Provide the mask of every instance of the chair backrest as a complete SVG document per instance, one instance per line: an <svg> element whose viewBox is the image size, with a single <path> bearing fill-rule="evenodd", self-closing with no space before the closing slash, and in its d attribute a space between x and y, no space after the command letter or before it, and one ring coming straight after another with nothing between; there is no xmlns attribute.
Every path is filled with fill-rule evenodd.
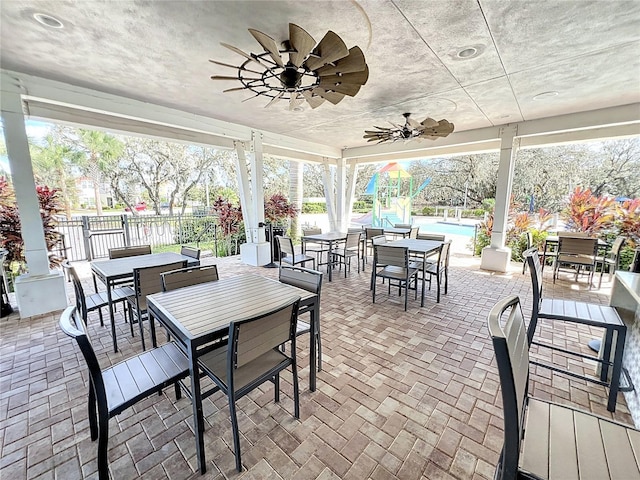
<svg viewBox="0 0 640 480"><path fill-rule="evenodd" d="M384 234L384 229L380 228L366 228L365 233L367 241L368 240L376 236L379 236Z"/></svg>
<svg viewBox="0 0 640 480"><path fill-rule="evenodd" d="M279 250L284 253L293 257L294 253L293 244L291 238L282 236L275 236L275 237Z"/></svg>
<svg viewBox="0 0 640 480"><path fill-rule="evenodd" d="M578 232L564 231L560 231L556 233L559 238L563 237L584 238L589 238L591 234L584 232Z"/></svg>
<svg viewBox="0 0 640 480"><path fill-rule="evenodd" d="M321 272L301 267L289 266L284 265L280 267L279 274L279 281L282 283L294 286L316 294L320 297L323 275Z"/></svg>
<svg viewBox="0 0 640 480"><path fill-rule="evenodd" d="M310 228L303 228L302 230L303 236L312 235L322 234L322 229L317 227L314 227Z"/></svg>
<svg viewBox="0 0 640 480"><path fill-rule="evenodd" d="M364 231L364 229L360 227L349 227L347 230L348 233L363 233Z"/></svg>
<svg viewBox="0 0 640 480"><path fill-rule="evenodd" d="M448 268L450 255L450 250L451 240L443 243L441 247L439 256L438 261L438 267L440 270Z"/></svg>
<svg viewBox="0 0 640 480"><path fill-rule="evenodd" d="M419 227L411 227L409 235L410 240L411 239L417 239L418 234L419 230Z"/></svg>
<svg viewBox="0 0 640 480"><path fill-rule="evenodd" d="M594 262L597 254L597 239L585 237L559 237L558 251L558 255L579 255L594 256Z"/></svg>
<svg viewBox="0 0 640 480"><path fill-rule="evenodd" d="M384 245L374 245L374 265L396 266L407 269L409 261L408 248L404 247L395 247Z"/></svg>
<svg viewBox="0 0 640 480"><path fill-rule="evenodd" d="M396 223L395 225L394 223L394 228L404 228L408 229L412 228L412 225L410 224L400 223Z"/></svg>
<svg viewBox="0 0 640 480"><path fill-rule="evenodd" d="M139 245L141 246L118 247L109 249L109 258L112 259L128 257L142 255L151 254L151 245Z"/></svg>
<svg viewBox="0 0 640 480"><path fill-rule="evenodd" d="M200 267L191 267L165 272L161 274L162 287L162 291L169 291L184 287L219 280L217 265L210 265L212 266Z"/></svg>
<svg viewBox="0 0 640 480"><path fill-rule="evenodd" d="M88 366L90 378L90 388L93 388L98 402L103 402L106 406L106 395L101 368L92 345L90 337L76 307L70 306L64 310L59 321L59 325L63 332L70 337L75 339Z"/></svg>
<svg viewBox="0 0 640 480"><path fill-rule="evenodd" d="M622 236L618 236L614 241L610 250L609 255L612 260L617 260L619 256L620 251L622 248L626 240L626 238Z"/></svg>
<svg viewBox="0 0 640 480"><path fill-rule="evenodd" d="M243 366L271 350L276 349L285 342L291 341L292 356L295 351L295 343L297 314L300 297L294 296L289 298L281 305L267 313L250 319L231 323L229 329L229 346L232 362L229 363L229 381L232 382L233 370ZM230 383L229 388L233 388Z"/></svg>
<svg viewBox="0 0 640 480"><path fill-rule="evenodd" d="M376 235L378 236L371 237L371 242L373 246L380 245L387 243L388 240L386 236L384 235Z"/></svg>
<svg viewBox="0 0 640 480"><path fill-rule="evenodd" d="M82 285L80 280L74 267L67 261L61 264L65 270L69 275L69 277L72 281L74 289L76 308L78 309L82 319L86 322L88 313L87 308L86 299Z"/></svg>
<svg viewBox="0 0 640 480"><path fill-rule="evenodd" d="M345 247L344 246L345 251L348 250L358 249L359 248L360 238L360 234L359 232L356 232L352 233L348 233L346 238Z"/></svg>
<svg viewBox="0 0 640 480"><path fill-rule="evenodd" d="M529 371L529 346L520 302L518 296L510 296L498 302L489 313L487 324L492 340L498 368L501 386L504 415L504 443L502 455L502 466L500 479L511 479L520 478L517 474L522 434L523 420L527 400ZM505 313L509 314L502 327L501 321Z"/></svg>
<svg viewBox="0 0 640 480"><path fill-rule="evenodd" d="M438 234L424 233L418 233L417 238L417 239L422 240L442 241L443 243L445 240L445 235Z"/></svg>
<svg viewBox="0 0 640 480"><path fill-rule="evenodd" d="M200 259L201 250L198 248L186 246L181 246L181 255L187 256L196 259Z"/></svg>
<svg viewBox="0 0 640 480"><path fill-rule="evenodd" d="M134 286L136 293L136 297L140 310L146 310L146 296L151 294L160 292L163 290L161 274L170 271L186 268L186 261L182 261L158 266L134 268Z"/></svg>
<svg viewBox="0 0 640 480"><path fill-rule="evenodd" d="M533 234L531 230L527 230L525 233L526 241L526 249L529 249L533 247Z"/></svg>

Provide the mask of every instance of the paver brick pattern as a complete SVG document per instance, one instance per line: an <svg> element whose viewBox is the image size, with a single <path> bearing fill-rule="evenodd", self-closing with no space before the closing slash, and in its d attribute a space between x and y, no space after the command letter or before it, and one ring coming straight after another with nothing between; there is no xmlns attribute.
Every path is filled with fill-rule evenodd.
<svg viewBox="0 0 640 480"><path fill-rule="evenodd" d="M340 273L323 286L321 304L323 363L316 392L308 391L309 351L307 336L298 341L301 389L301 419L294 419L291 376L283 373L281 403L273 402L273 386L268 383L237 402L244 472L236 473L227 398L219 393L204 401L207 474L197 473L190 399L176 400L172 389L146 399L109 422L109 460L112 479L207 479L230 478L257 479L491 479L502 444L503 425L499 381L490 339L485 326L488 311L497 300L512 293L520 296L527 317L531 310L530 277L516 263L506 275L480 271L478 258L456 253L451 260L449 291L437 305L434 290L429 291L425 308L410 296L408 312L403 312L403 297L379 287L375 306L369 290L370 269L358 275L354 268L346 280ZM59 313L21 320L16 314L0 321L0 469L2 478L53 479L97 478L97 443L90 440L87 413L88 370L75 343L58 329ZM623 395L619 395L616 414L606 412L606 388L557 374L542 368L533 368L530 394L579 407L632 425ZM120 307L116 315L119 352L113 353L109 328L100 325L96 311L90 315L89 329L103 369L141 351L139 336L131 337ZM537 334L556 344L588 353L586 343L602 333L586 326L542 321ZM583 278L576 285L568 274L553 285L545 273L545 295L607 304L611 284L589 291ZM249 272L277 278L277 271L243 265L237 256L224 259L205 258L203 264L218 263L221 278ZM577 372L593 373L593 363L554 354L552 359ZM77 263L89 291L93 291L88 263ZM532 350L536 358L551 359L549 352ZM70 303L74 291L68 283Z"/></svg>

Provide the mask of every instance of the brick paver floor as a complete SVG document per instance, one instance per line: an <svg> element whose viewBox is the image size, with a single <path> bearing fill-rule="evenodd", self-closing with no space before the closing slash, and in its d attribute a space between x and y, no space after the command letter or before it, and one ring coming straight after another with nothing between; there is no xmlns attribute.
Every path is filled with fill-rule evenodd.
<svg viewBox="0 0 640 480"><path fill-rule="evenodd" d="M379 289L375 306L371 301L368 273L335 274L333 282L323 284L321 307L323 366L316 392L308 392L308 340L300 340L301 420L293 419L291 376L283 374L281 404L273 403L273 386L268 383L239 401L243 473L235 472L230 422L226 397L218 393L204 401L207 474L197 474L190 399L175 400L173 388L143 401L109 422L109 463L113 479L215 479L219 478L276 479L491 479L502 443L503 422L498 377L485 319L491 306L504 295L519 294L524 302L525 315L529 315L531 304L530 278L517 263L507 275L480 271L478 258L456 253L452 258L449 293L436 305L434 291L429 292L425 308L411 298L408 311L403 311L402 298ZM57 479L97 478L96 444L90 440L87 416L87 369L75 344L57 328L59 313L21 320L15 314L0 321L0 478ZM622 393L614 416L605 410L607 390L600 386L532 368L532 395L578 406L626 423L632 424ZM90 314L90 331L103 368L141 351L138 335L132 339L120 308L116 315L120 352L113 354L109 328L99 326L97 313ZM610 284L589 292L583 278L577 286L567 274L553 286L549 270L545 274L546 295L607 303ZM601 334L586 327L544 322L538 333L556 343L588 352L585 343ZM252 271L275 279L277 270L246 266L236 257L224 259L205 258L203 264L218 263L221 278ZM593 364L554 355L554 359L577 371L593 372ZM88 263L76 264L91 291ZM532 352L541 358L548 354Z"/></svg>

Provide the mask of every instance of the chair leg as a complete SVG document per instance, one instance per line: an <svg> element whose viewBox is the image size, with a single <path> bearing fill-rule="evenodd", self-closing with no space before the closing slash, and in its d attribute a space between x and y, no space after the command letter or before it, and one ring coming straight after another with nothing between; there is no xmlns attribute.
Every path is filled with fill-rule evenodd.
<svg viewBox="0 0 640 480"><path fill-rule="evenodd" d="M293 380L294 400L294 416L297 420L300 418L299 395L299 385L297 371L297 363L294 357L291 367L292 367Z"/></svg>
<svg viewBox="0 0 640 480"><path fill-rule="evenodd" d="M242 472L241 457L239 435L237 415L236 412L235 397L233 393L229 391L228 397L233 436L234 444L234 451L236 459L236 468L238 472Z"/></svg>
<svg viewBox="0 0 640 480"><path fill-rule="evenodd" d="M180 383L179 381L176 381L174 384L175 393L176 399L177 400L181 399L182 395Z"/></svg>
<svg viewBox="0 0 640 480"><path fill-rule="evenodd" d="M316 318L315 321L316 332L315 332L317 344L317 353L318 357L317 362L317 370L322 372L322 347L320 329L320 325L319 318ZM313 310L310 315L314 315Z"/></svg>
<svg viewBox="0 0 640 480"><path fill-rule="evenodd" d="M106 406L102 407L98 406L99 423L98 430L98 468L99 480L109 480L107 451L108 449L108 424L109 420Z"/></svg>
<svg viewBox="0 0 640 480"><path fill-rule="evenodd" d="M376 282L375 275L374 277L375 271L375 266L374 269L372 272L371 286L372 292L373 302L371 303L375 303Z"/></svg>
<svg viewBox="0 0 640 480"><path fill-rule="evenodd" d="M142 318L142 314L139 309L137 312L138 318L138 323L140 332L142 349L144 352L146 349L144 336L143 323Z"/></svg>
<svg viewBox="0 0 640 480"><path fill-rule="evenodd" d="M436 274L437 286L437 303L440 303L440 299L441 281L441 274L439 271L437 275Z"/></svg>
<svg viewBox="0 0 640 480"><path fill-rule="evenodd" d="M88 415L90 430L90 436L92 441L98 440L98 426L97 421L96 398L92 384L90 380L89 390L88 403Z"/></svg>
<svg viewBox="0 0 640 480"><path fill-rule="evenodd" d="M444 294L447 295L448 293L448 268L447 266L444 270L444 280L445 278L444 287Z"/></svg>
<svg viewBox="0 0 640 480"><path fill-rule="evenodd" d="M274 402L277 403L280 401L280 377L278 372L277 374L275 374L273 379L274 387Z"/></svg>

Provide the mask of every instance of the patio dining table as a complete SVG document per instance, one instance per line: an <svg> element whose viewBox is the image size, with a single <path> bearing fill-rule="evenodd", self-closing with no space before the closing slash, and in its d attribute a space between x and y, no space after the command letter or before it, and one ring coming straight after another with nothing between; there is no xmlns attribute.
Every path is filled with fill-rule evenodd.
<svg viewBox="0 0 640 480"><path fill-rule="evenodd" d="M97 287L96 278L100 279L106 288L113 341L114 352L118 351L111 291L115 283L123 280L132 279L134 269L139 268L157 266L163 265L180 261L187 261L187 266L196 266L200 263L197 259L176 253L172 252L151 254L96 261L90 263L93 276L94 287L96 292L98 291Z"/></svg>
<svg viewBox="0 0 640 480"><path fill-rule="evenodd" d="M185 351L189 359L192 402L198 464L201 473L205 473L206 469L203 430L204 426L202 403L203 395L201 389L198 362L198 356L207 350L203 347L225 337L228 333L231 322L255 317L280 305L283 299L295 295L300 297L300 306L308 306L312 308L310 332L315 331L319 310L319 299L316 294L302 289L254 274L247 274L150 295L147 299L152 338L155 346L155 319L162 323ZM310 333L310 391L316 391L316 336Z"/></svg>
<svg viewBox="0 0 640 480"><path fill-rule="evenodd" d="M316 234L303 236L301 239L302 243L302 250L304 254L306 242L311 242L328 246L327 269L329 282L332 282L332 271L333 269L332 252L335 246L342 242L346 241L347 233L337 232L327 232L329 233Z"/></svg>
<svg viewBox="0 0 640 480"><path fill-rule="evenodd" d="M383 227L384 233L386 235L393 235L396 237L401 236L402 238L406 238L410 233L411 229L409 228L395 227Z"/></svg>
<svg viewBox="0 0 640 480"><path fill-rule="evenodd" d="M431 240L423 240L402 238L385 244L385 245L393 247L408 248L409 252L422 257L422 278L421 303L421 307L424 307L425 293L425 284L427 261L426 261L428 257L438 251L441 246L444 242Z"/></svg>

